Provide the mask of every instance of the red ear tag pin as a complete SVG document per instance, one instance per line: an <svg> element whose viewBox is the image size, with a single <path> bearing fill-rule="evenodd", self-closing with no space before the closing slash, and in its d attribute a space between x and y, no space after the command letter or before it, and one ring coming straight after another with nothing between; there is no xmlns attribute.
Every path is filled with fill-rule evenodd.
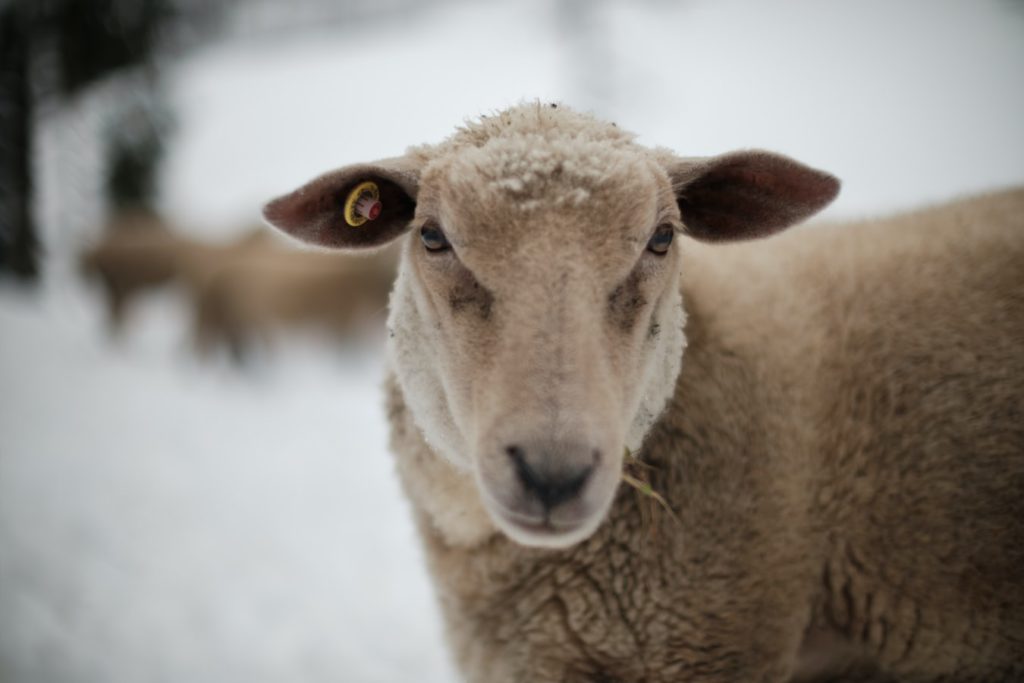
<svg viewBox="0 0 1024 683"><path fill-rule="evenodd" d="M377 220L383 207L379 199L379 188L373 181L366 181L358 185L351 190L344 204L344 215L346 223L352 227L358 227L369 221Z"/></svg>

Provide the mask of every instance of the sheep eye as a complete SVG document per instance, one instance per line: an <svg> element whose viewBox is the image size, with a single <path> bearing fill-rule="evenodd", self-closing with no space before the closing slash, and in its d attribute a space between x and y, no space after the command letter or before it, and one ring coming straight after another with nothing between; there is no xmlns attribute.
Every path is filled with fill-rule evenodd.
<svg viewBox="0 0 1024 683"><path fill-rule="evenodd" d="M432 225L425 225L420 230L420 234L421 240L426 249L431 252L440 252L448 250L451 246L443 232L439 227Z"/></svg>
<svg viewBox="0 0 1024 683"><path fill-rule="evenodd" d="M675 229L670 225L666 224L658 227L650 239L647 245L647 250L655 254L662 255L666 254L673 240Z"/></svg>

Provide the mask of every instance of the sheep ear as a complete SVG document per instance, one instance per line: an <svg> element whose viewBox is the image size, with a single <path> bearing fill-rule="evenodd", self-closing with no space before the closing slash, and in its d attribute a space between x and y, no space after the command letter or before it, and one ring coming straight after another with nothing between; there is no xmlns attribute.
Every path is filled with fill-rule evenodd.
<svg viewBox="0 0 1024 683"><path fill-rule="evenodd" d="M273 200L263 207L263 217L273 226L304 242L329 248L354 249L380 246L396 238L407 230L415 209L419 177L419 165L407 155L365 164L351 165L322 175L296 190ZM372 194L379 204L371 214L353 213L354 200Z"/></svg>
<svg viewBox="0 0 1024 683"><path fill-rule="evenodd" d="M672 157L666 163L686 232L695 238L705 241L733 241L768 236L809 217L829 204L838 194L840 182L832 175L809 167L783 156L753 149L705 159L683 159Z"/></svg>

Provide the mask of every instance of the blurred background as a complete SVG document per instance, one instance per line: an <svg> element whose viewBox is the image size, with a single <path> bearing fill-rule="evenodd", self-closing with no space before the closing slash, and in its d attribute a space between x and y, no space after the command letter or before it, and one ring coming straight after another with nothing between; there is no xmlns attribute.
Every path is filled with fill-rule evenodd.
<svg viewBox="0 0 1024 683"><path fill-rule="evenodd" d="M398 154L408 145L441 140L466 118L530 99L559 101L595 113L639 134L641 142L696 156L753 146L775 149L837 174L845 184L826 220L877 214L1024 182L1024 2L1014 0L902 0L747 2L736 0L524 0L497 2L398 0L0 0L0 682L455 681L409 513L392 473L379 388L384 308L395 262L390 252L362 261L300 250L259 225L260 204L335 166Z"/></svg>

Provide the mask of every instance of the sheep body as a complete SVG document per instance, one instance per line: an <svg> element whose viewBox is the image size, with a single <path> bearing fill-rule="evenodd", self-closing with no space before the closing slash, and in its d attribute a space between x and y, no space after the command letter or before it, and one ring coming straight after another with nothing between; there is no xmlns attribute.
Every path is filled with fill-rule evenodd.
<svg viewBox="0 0 1024 683"><path fill-rule="evenodd" d="M398 471L414 506L457 659L471 681L555 681L822 680L845 675L842 680L1011 681L1024 676L1024 230L1024 190L1013 190L879 221L791 230L768 241L709 247L689 241L682 269L688 345L675 396L641 450L653 482L679 517L645 511L648 500L624 486L603 526L583 544L560 552L523 548L492 530L472 479L437 458L426 446L394 381L388 393Z"/></svg>
<svg viewBox="0 0 1024 683"><path fill-rule="evenodd" d="M117 332L122 330L130 303L142 292L160 288L173 282L178 272L178 255L187 242L185 238L174 233L160 217L148 211L130 210L116 215L105 227L102 237L80 253L79 265L82 274L99 282L103 289L110 331Z"/></svg>
<svg viewBox="0 0 1024 683"><path fill-rule="evenodd" d="M193 340L196 350L207 355L223 345L236 359L243 359L254 342L268 339L273 333L286 328L316 328L344 341L380 326L396 267L395 249L386 249L372 255L356 257L343 254L296 250L286 246L263 226L248 231L231 242L217 243L190 238L172 228L158 215L145 211L127 211L113 216L96 242L81 252L80 263L84 276L97 279L103 287L111 332L121 331L131 302L144 292L174 285L185 293L193 316Z"/></svg>
<svg viewBox="0 0 1024 683"><path fill-rule="evenodd" d="M754 150L695 160L641 147L621 130L568 109L527 104L471 123L442 144L411 149L404 157L340 168L266 205L268 221L306 242L343 249L377 247L408 232L391 298L388 403L398 473L413 506L457 661L473 683L653 683L687 681L1015 681L1024 677L1024 195L1021 188L855 225L798 228L764 241L741 242L799 222L832 200L839 188L835 178L778 155ZM344 224L337 206L366 180L379 184L383 208L378 220L356 230ZM638 468L672 509L671 515L639 492L618 484L624 463ZM619 454L642 443L637 467Z"/></svg>
<svg viewBox="0 0 1024 683"><path fill-rule="evenodd" d="M372 256L355 257L334 253L293 250L271 242L257 247L235 249L221 255L215 262L199 264L202 274L189 277L194 311L195 342L199 352L208 353L222 343L238 360L245 357L254 341L269 341L274 333L283 329L307 328L326 333L334 339L351 340L381 325L388 295L394 279L395 255L393 250L384 250Z"/></svg>

